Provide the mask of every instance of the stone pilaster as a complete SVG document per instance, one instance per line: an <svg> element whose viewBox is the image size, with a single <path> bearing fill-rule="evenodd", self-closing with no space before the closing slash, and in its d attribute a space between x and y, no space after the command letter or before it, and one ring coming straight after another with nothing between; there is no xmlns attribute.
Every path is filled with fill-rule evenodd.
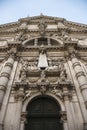
<svg viewBox="0 0 87 130"><path fill-rule="evenodd" d="M16 93L15 91L16 98L15 96L16 104L16 111L14 119L13 130L19 130L20 128L20 124L21 120L20 120L22 108L22 101L24 100L22 100L24 96L24 87L22 86L20 86L17 91Z"/></svg>
<svg viewBox="0 0 87 130"><path fill-rule="evenodd" d="M0 107L1 107L4 95L5 92L7 88L7 83L8 83L11 72L14 62L14 58L15 58L14 54L11 54L8 59L4 67L0 77Z"/></svg>
<svg viewBox="0 0 87 130"><path fill-rule="evenodd" d="M65 106L67 113L67 118L68 126L68 130L75 130L75 128L73 118L71 115L72 112L71 109L70 103L71 95L68 91L67 87L63 87L63 94Z"/></svg>

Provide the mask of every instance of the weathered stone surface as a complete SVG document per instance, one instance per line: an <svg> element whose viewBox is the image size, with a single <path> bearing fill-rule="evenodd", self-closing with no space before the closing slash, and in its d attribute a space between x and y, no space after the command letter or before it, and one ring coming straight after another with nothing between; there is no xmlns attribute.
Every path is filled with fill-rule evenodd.
<svg viewBox="0 0 87 130"><path fill-rule="evenodd" d="M87 69L87 25L80 24L68 21L65 19L46 16L42 15L35 17L29 17L21 19L17 22L3 25L0 25L0 130L25 130L24 126L27 122L27 107L30 102L38 97L49 97L55 99L57 103L59 103L61 108L61 112L59 113L60 119L60 123L61 121L65 130L86 130L87 128Z"/></svg>

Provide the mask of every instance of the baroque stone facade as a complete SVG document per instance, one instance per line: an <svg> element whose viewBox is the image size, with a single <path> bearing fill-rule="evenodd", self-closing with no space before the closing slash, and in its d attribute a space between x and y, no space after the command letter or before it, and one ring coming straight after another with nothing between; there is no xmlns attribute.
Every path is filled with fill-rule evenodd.
<svg viewBox="0 0 87 130"><path fill-rule="evenodd" d="M40 16L30 17L19 19L18 22L6 24L4 25L0 25L0 130L27 130L28 118L28 111L27 107L30 102L34 101L34 99L42 97L48 98L54 100L59 105L60 109L58 113L59 117L59 123L61 123L63 127L59 130L87 130L87 25L71 22L63 18L52 17L41 15ZM58 130L55 127L54 130Z"/></svg>

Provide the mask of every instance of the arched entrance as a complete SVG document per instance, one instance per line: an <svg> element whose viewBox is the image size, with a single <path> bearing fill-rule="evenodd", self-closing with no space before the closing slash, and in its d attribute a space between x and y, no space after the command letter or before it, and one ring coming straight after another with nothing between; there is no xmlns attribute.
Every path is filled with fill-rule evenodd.
<svg viewBox="0 0 87 130"><path fill-rule="evenodd" d="M27 123L25 125L25 130L63 130L63 126L61 122L60 124L60 120L59 111L61 111L61 109L59 105L55 100L48 97L40 96L42 97L39 97L31 101L28 105L26 111L28 112L27 117Z"/></svg>

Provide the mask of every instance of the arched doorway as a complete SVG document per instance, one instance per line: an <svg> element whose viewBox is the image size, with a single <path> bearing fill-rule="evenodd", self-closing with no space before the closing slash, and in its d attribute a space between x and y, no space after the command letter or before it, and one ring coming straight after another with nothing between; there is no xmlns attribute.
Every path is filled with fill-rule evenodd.
<svg viewBox="0 0 87 130"><path fill-rule="evenodd" d="M25 125L25 130L63 130L63 126L61 122L60 124L60 119L59 112L61 109L59 105L55 100L48 97L46 97L42 96L44 97L39 97L31 101L28 105L26 111L28 112L27 117L27 123Z"/></svg>

